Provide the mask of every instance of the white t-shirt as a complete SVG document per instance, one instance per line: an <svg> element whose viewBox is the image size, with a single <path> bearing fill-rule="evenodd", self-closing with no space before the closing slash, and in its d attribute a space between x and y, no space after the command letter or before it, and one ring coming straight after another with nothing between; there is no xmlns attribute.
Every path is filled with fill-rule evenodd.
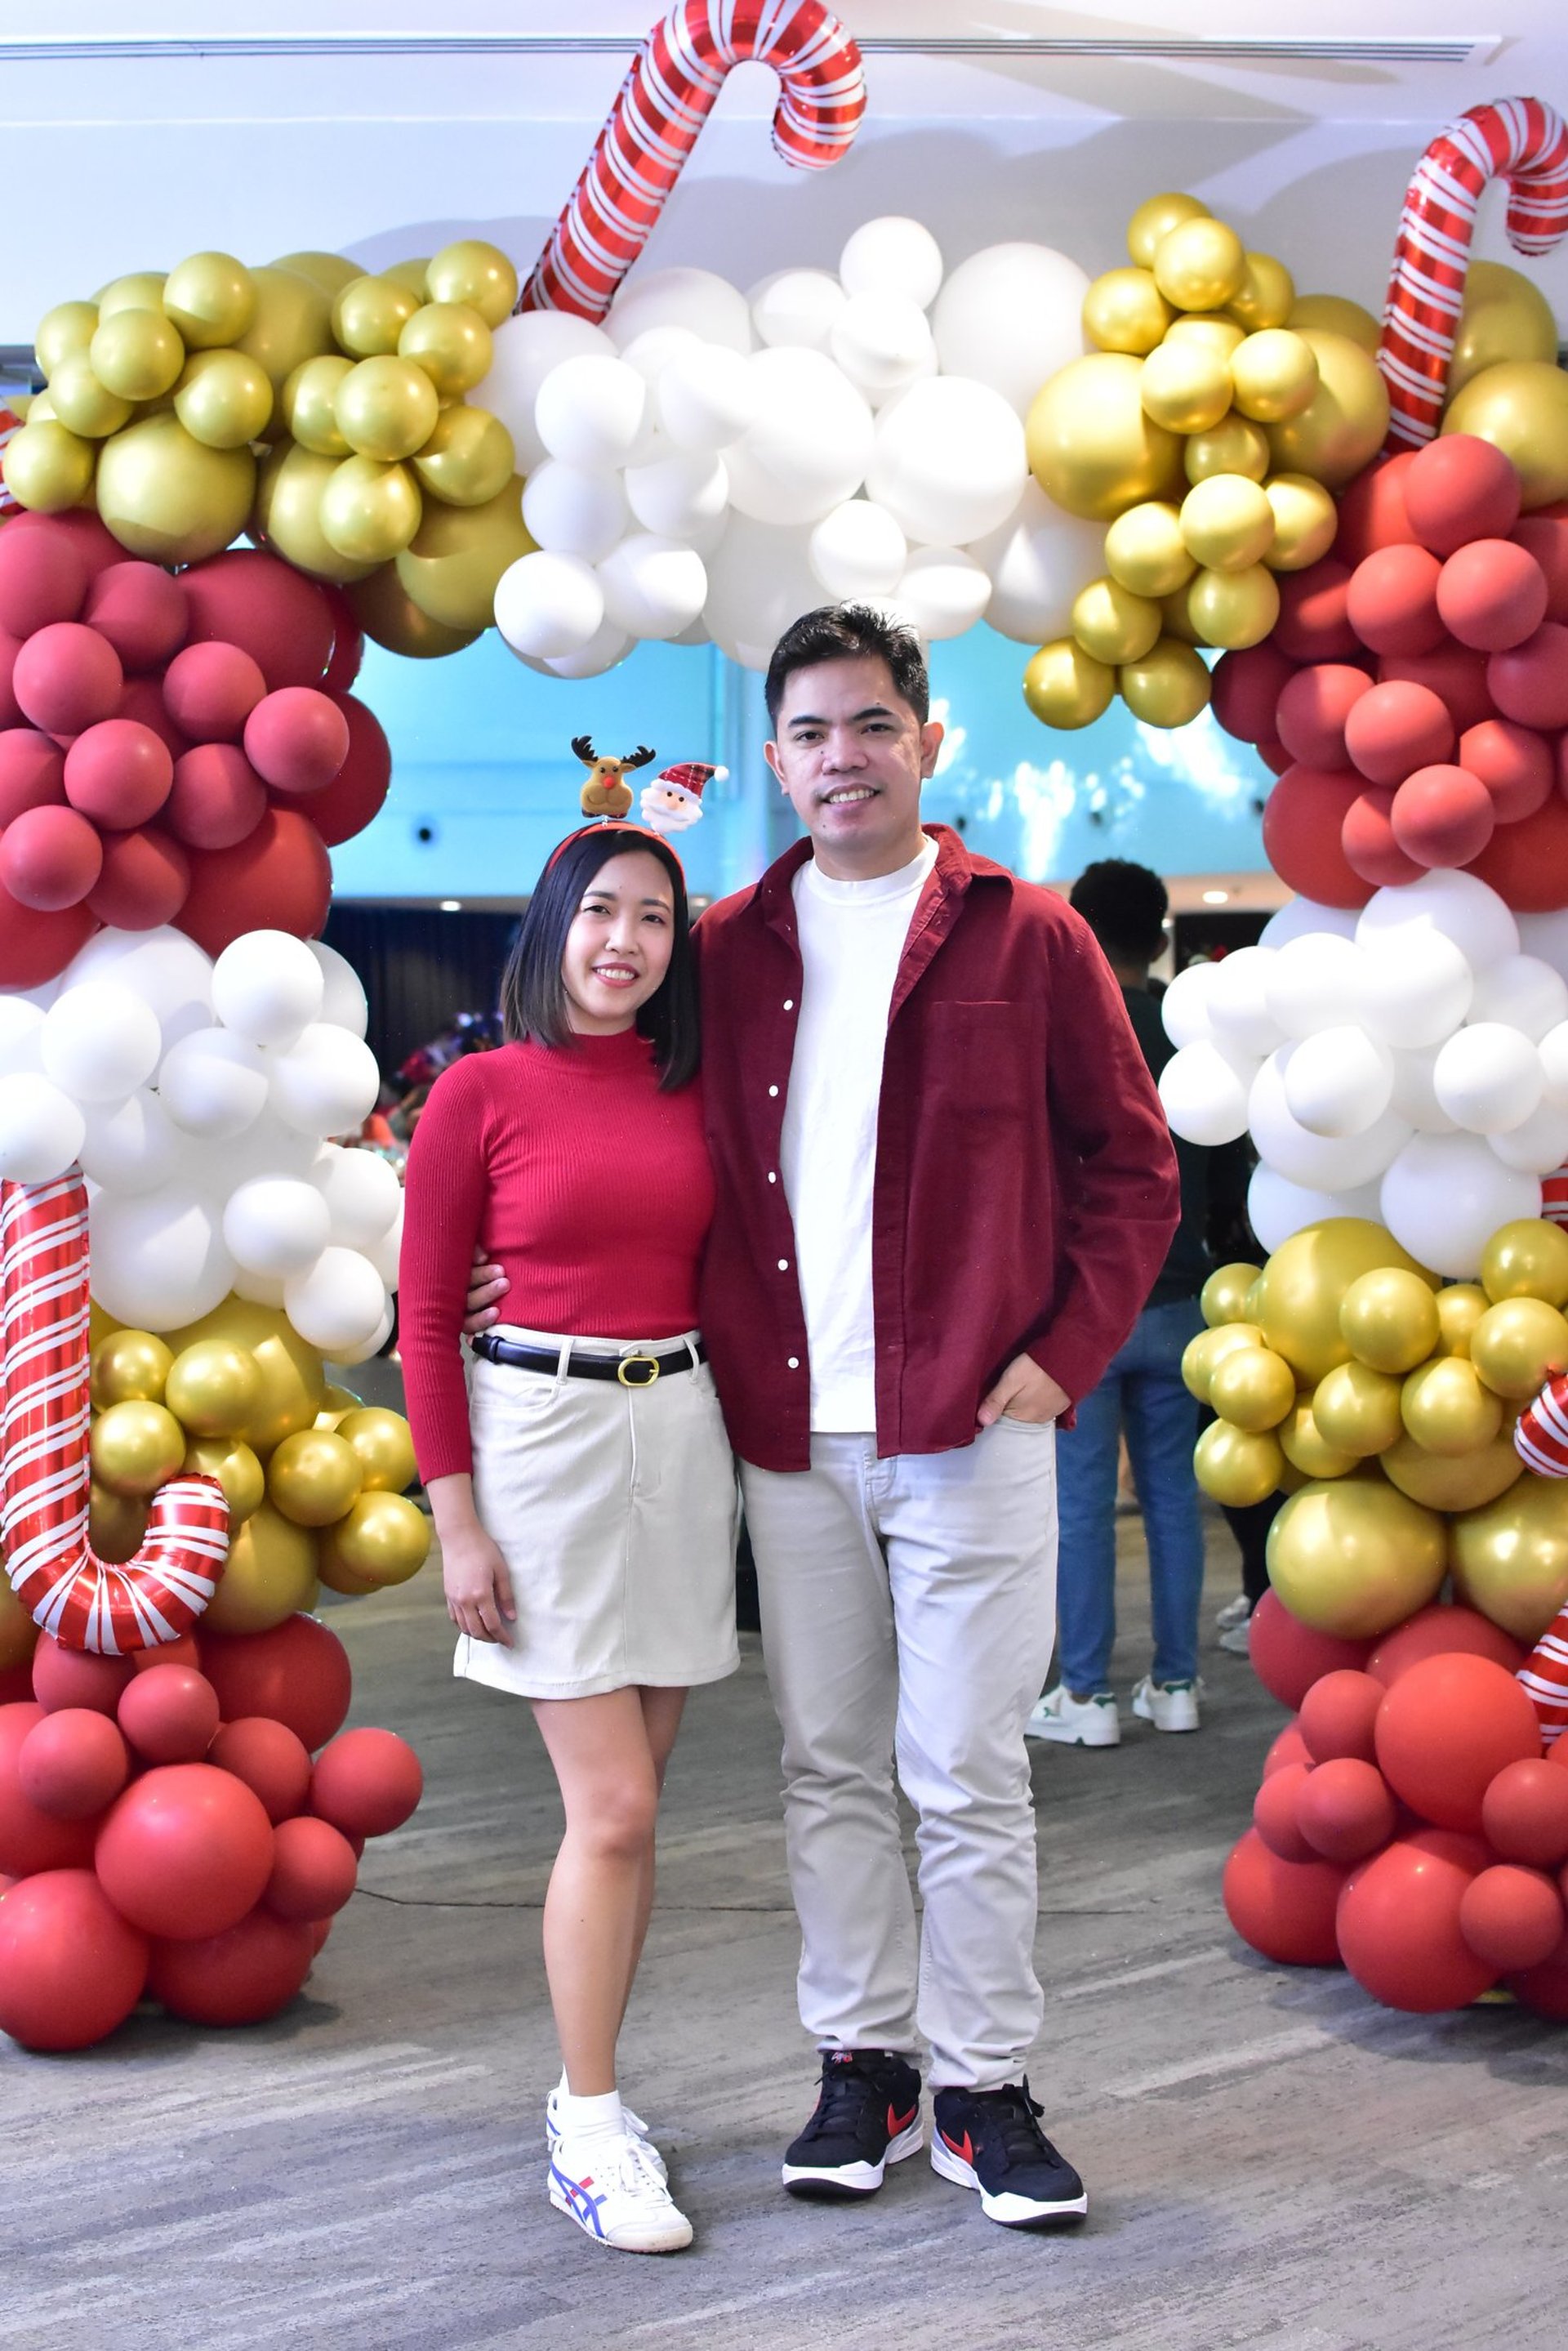
<svg viewBox="0 0 1568 2351"><path fill-rule="evenodd" d="M877 1114L890 1001L909 927L939 852L928 838L917 858L891 874L863 882L830 880L812 859L800 867L792 883L805 978L783 1124L782 1173L795 1233L798 1274L808 1338L813 1431L865 1432L876 1428L872 1254L872 1211Z"/></svg>

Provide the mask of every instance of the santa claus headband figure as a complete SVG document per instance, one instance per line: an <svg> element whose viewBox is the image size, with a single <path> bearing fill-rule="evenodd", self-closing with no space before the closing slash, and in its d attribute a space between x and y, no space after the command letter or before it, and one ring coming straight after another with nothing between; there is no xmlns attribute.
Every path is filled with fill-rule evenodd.
<svg viewBox="0 0 1568 2351"><path fill-rule="evenodd" d="M642 789L639 810L645 825L664 835L685 831L700 821L702 814L701 795L708 780L727 778L729 771L725 767L698 762L681 762L668 768Z"/></svg>

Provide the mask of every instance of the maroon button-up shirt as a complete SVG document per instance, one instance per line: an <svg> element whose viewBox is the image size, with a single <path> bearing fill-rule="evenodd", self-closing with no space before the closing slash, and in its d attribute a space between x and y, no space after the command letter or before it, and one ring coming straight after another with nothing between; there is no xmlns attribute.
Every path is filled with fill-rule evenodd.
<svg viewBox="0 0 1568 2351"><path fill-rule="evenodd" d="M1075 1400L1090 1391L1132 1328L1163 1262L1179 1213L1176 1163L1162 1110L1113 976L1085 924L1057 896L969 852L956 832L932 824L940 852L909 927L892 997L878 1113L872 1234L878 1455L951 1450L973 1440L979 1402L1008 1361L1023 1350ZM795 844L753 886L712 906L699 923L706 1116L719 1196L701 1283L701 1319L733 1447L748 1463L783 1472L810 1467L809 1351L779 1155L804 977L791 883L811 845Z"/></svg>

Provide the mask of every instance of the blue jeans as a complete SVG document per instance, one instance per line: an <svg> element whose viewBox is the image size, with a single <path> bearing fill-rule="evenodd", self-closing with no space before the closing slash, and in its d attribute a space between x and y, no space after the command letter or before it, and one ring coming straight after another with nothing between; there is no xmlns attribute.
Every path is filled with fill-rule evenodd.
<svg viewBox="0 0 1568 2351"><path fill-rule="evenodd" d="M1078 1404L1075 1428L1058 1431L1057 1467L1060 1541L1057 1593L1060 1680L1079 1697L1106 1689L1115 1635L1116 1510L1118 1432L1124 1426L1147 1541L1154 1639L1153 1678L1158 1682L1184 1681L1197 1677L1199 1615L1205 1556L1193 1460L1199 1407L1179 1377L1182 1350L1203 1324L1195 1298L1147 1308L1096 1388Z"/></svg>

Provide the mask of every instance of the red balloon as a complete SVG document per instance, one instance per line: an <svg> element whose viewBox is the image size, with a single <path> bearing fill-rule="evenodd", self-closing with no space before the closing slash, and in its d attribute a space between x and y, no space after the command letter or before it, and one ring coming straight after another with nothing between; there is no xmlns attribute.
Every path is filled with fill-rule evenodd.
<svg viewBox="0 0 1568 2351"><path fill-rule="evenodd" d="M104 839L102 869L86 904L102 924L126 931L151 929L171 922L184 903L190 885L190 862L181 844L161 827L150 827L109 835Z"/></svg>
<svg viewBox="0 0 1568 2351"><path fill-rule="evenodd" d="M1335 1908L1345 1873L1323 1860L1291 1863L1273 1855L1254 1828L1242 1837L1229 1856L1223 1876L1222 1896L1228 1917L1239 1937L1264 1956L1279 1964L1328 1966L1336 1963Z"/></svg>
<svg viewBox="0 0 1568 2351"><path fill-rule="evenodd" d="M1343 1865L1359 1863L1385 1845L1395 1834L1397 1820L1396 1803L1382 1776L1370 1762L1349 1755L1330 1760L1313 1771L1297 1803L1297 1823L1306 1848L1319 1856Z"/></svg>
<svg viewBox="0 0 1568 2351"><path fill-rule="evenodd" d="M365 1728L342 1732L325 1748L317 1760L311 1784L311 1810L348 1835L376 1836L389 1834L406 1822L416 1809L423 1791L423 1772L415 1750L396 1734L383 1729Z"/></svg>
<svg viewBox="0 0 1568 2351"><path fill-rule="evenodd" d="M32 1702L29 1667L26 1662L0 1669L0 1706Z"/></svg>
<svg viewBox="0 0 1568 2351"><path fill-rule="evenodd" d="M1386 1692L1383 1685L1364 1669L1340 1668L1321 1676L1303 1697L1299 1720L1303 1741L1317 1764L1342 1758L1355 1758L1371 1764L1376 1755L1374 1723Z"/></svg>
<svg viewBox="0 0 1568 2351"><path fill-rule="evenodd" d="M307 818L289 809L269 808L253 832L233 848L198 853L192 860L192 885L178 925L214 958L237 937L256 926L259 910L265 910L267 925L306 939L319 935L330 904L331 869L321 838Z"/></svg>
<svg viewBox="0 0 1568 2351"><path fill-rule="evenodd" d="M1277 738L1265 737L1255 746L1259 759L1276 776L1283 774L1293 763L1292 755Z"/></svg>
<svg viewBox="0 0 1568 2351"><path fill-rule="evenodd" d="M81 904L97 882L102 864L102 844L98 831L86 817L67 807L47 805L23 811L0 836L0 884L21 904L41 913L55 913Z"/></svg>
<svg viewBox="0 0 1568 2351"><path fill-rule="evenodd" d="M22 640L0 628L0 727L9 727L24 723L20 706L16 701L13 686L15 663Z"/></svg>
<svg viewBox="0 0 1568 2351"><path fill-rule="evenodd" d="M1279 1732L1267 1751L1262 1764L1262 1776L1266 1778L1292 1764L1297 1763L1311 1764L1313 1760L1302 1738L1297 1722L1293 1719Z"/></svg>
<svg viewBox="0 0 1568 2351"><path fill-rule="evenodd" d="M1356 654L1361 645L1349 621L1347 594L1350 569L1332 555L1305 569L1279 576L1280 611L1271 638L1281 653L1295 662L1334 661Z"/></svg>
<svg viewBox="0 0 1568 2351"><path fill-rule="evenodd" d="M1345 740L1345 721L1353 706L1370 689L1371 681L1365 670L1345 664L1321 664L1294 672L1279 696L1276 713L1277 737L1294 760L1312 768L1343 769L1351 765Z"/></svg>
<svg viewBox="0 0 1568 2351"><path fill-rule="evenodd" d="M84 903L58 912L41 912L22 904L0 882L0 986L11 990L35 987L60 975L99 925Z"/></svg>
<svg viewBox="0 0 1568 2351"><path fill-rule="evenodd" d="M259 550L232 549L186 570L181 577L191 611L188 643L214 640L238 645L258 662L269 690L318 684L327 672L335 632L331 610L319 589L274 555Z"/></svg>
<svg viewBox="0 0 1568 2351"><path fill-rule="evenodd" d="M153 1646L131 1652L130 1659L133 1675L151 1670L161 1666L173 1664L200 1670L201 1662L198 1646L192 1634L185 1634L171 1641L161 1642Z"/></svg>
<svg viewBox="0 0 1568 2351"><path fill-rule="evenodd" d="M1462 1653L1489 1658L1511 1675L1523 1661L1524 1651L1503 1629L1476 1611L1461 1604L1434 1604L1421 1609L1376 1642L1366 1662L1366 1672L1387 1687L1414 1666L1431 1656Z"/></svg>
<svg viewBox="0 0 1568 2351"><path fill-rule="evenodd" d="M0 831L26 810L38 807L65 804L64 757L50 737L25 726L12 726L0 733Z"/></svg>
<svg viewBox="0 0 1568 2351"><path fill-rule="evenodd" d="M1505 1859L1551 1868L1568 1859L1568 1774L1556 1772L1544 1758L1525 1758L1507 1765L1490 1781L1482 1801L1482 1829L1489 1842Z"/></svg>
<svg viewBox="0 0 1568 2351"><path fill-rule="evenodd" d="M67 1820L45 1812L33 1802L21 1785L19 1763L21 1747L45 1714L36 1703L19 1702L0 1708L0 1872L22 1879L36 1872L91 1864L97 1823L89 1820Z"/></svg>
<svg viewBox="0 0 1568 2351"><path fill-rule="evenodd" d="M1555 794L1531 817L1498 828L1485 850L1473 860L1470 870L1518 913L1549 912L1568 904L1568 801Z"/></svg>
<svg viewBox="0 0 1568 2351"><path fill-rule="evenodd" d="M128 831L147 822L163 806L172 783L173 765L168 747L152 730L135 721L117 716L90 726L78 736L65 758L64 777L67 798L72 805L101 827Z"/></svg>
<svg viewBox="0 0 1568 2351"><path fill-rule="evenodd" d="M1377 682L1418 684L1435 693L1448 710L1457 734L1497 714L1487 683L1487 657L1449 643L1436 653L1424 655L1386 655L1378 659Z"/></svg>
<svg viewBox="0 0 1568 2351"><path fill-rule="evenodd" d="M1461 1653L1429 1656L1401 1674L1384 1698L1376 1724L1377 1763L1396 1792L1425 1818L1444 1828L1475 1832L1481 1827L1483 1796L1491 1780L1508 1762L1540 1754L1540 1726L1524 1689L1505 1668L1488 1658Z"/></svg>
<svg viewBox="0 0 1568 2351"><path fill-rule="evenodd" d="M1498 822L1494 803L1483 781L1459 766L1434 765L1420 768L1397 786L1390 811L1390 823L1396 842L1418 864L1428 869L1462 867L1480 854L1490 839Z"/></svg>
<svg viewBox="0 0 1568 2351"><path fill-rule="evenodd" d="M331 696L310 687L291 687L269 694L254 708L244 725L244 753L256 771L274 790L307 796L324 789L340 771L349 751L348 719Z"/></svg>
<svg viewBox="0 0 1568 2351"><path fill-rule="evenodd" d="M1340 498L1334 548L1339 558L1354 567L1376 549L1416 541L1404 504L1404 478L1415 458L1412 451L1376 463L1351 482Z"/></svg>
<svg viewBox="0 0 1568 2351"><path fill-rule="evenodd" d="M1403 484L1407 517L1419 541L1438 556L1447 557L1470 540L1508 535L1520 513L1521 484L1511 462L1500 449L1473 434L1443 435L1416 453Z"/></svg>
<svg viewBox="0 0 1568 2351"><path fill-rule="evenodd" d="M1458 764L1480 778L1490 791L1500 824L1513 822L1534 814L1551 796L1555 772L1552 747L1542 736L1509 721L1491 718L1468 729L1460 737L1457 755Z"/></svg>
<svg viewBox="0 0 1568 2351"><path fill-rule="evenodd" d="M45 627L30 637L18 653L13 674L13 692L30 723L53 735L72 737L114 715L121 696L125 677L119 659L106 639L81 622L62 621Z"/></svg>
<svg viewBox="0 0 1568 2351"><path fill-rule="evenodd" d="M335 695L346 692L354 683L362 663L365 643L364 633L346 593L340 587L325 585L320 590L330 610L334 630L333 650L322 684L325 690Z"/></svg>
<svg viewBox="0 0 1568 2351"><path fill-rule="evenodd" d="M334 1922L334 1918L324 1918L310 1923L313 1950L313 1956L319 1955L329 1938Z"/></svg>
<svg viewBox="0 0 1568 2351"><path fill-rule="evenodd" d="M298 1614L268 1632L243 1636L204 1632L198 1634L203 1671L217 1691L224 1718L232 1724L241 1716L266 1716L289 1727L310 1751L320 1748L341 1728L351 1698L351 1675L348 1655L337 1635L312 1617Z"/></svg>
<svg viewBox="0 0 1568 2351"><path fill-rule="evenodd" d="M356 1886L358 1861L352 1846L338 1830L323 1819L306 1816L286 1820L276 1828L275 1865L265 1896L265 1905L282 1917L313 1922L335 1914L348 1901Z"/></svg>
<svg viewBox="0 0 1568 2351"><path fill-rule="evenodd" d="M1525 548L1539 564L1548 581L1547 618L1568 623L1568 505L1559 505L1521 517L1511 535L1515 543Z"/></svg>
<svg viewBox="0 0 1568 2351"><path fill-rule="evenodd" d="M1355 872L1345 859L1341 838L1345 819L1362 789L1359 777L1295 766L1276 780L1264 807L1262 830L1263 849L1269 863L1293 891L1317 903L1345 909L1360 909L1372 895L1372 886Z"/></svg>
<svg viewBox="0 0 1568 2351"><path fill-rule="evenodd" d="M1484 1870L1469 1883L1461 1898L1459 1922L1466 1942L1480 1959L1501 1970L1512 1971L1538 1967L1552 1956L1563 1936L1565 1922L1563 1902L1552 1878L1542 1873L1505 1863Z"/></svg>
<svg viewBox="0 0 1568 2351"><path fill-rule="evenodd" d="M96 1866L109 1897L126 1918L151 1935L177 1939L198 1939L223 1933L255 1906L271 1872L274 1830L258 1798L236 1777L203 1762L188 1762L158 1767L134 1780L117 1801L98 1834Z"/></svg>
<svg viewBox="0 0 1568 2351"><path fill-rule="evenodd" d="M7 526L0 536L0 627L20 640L47 626L77 619L88 587L87 565L67 534L36 529L21 534Z"/></svg>
<svg viewBox="0 0 1568 2351"><path fill-rule="evenodd" d="M24 1794L41 1811L58 1820L88 1820L103 1812L118 1794L130 1776L130 1763L122 1734L106 1716L93 1708L67 1708L42 1714L17 1750L17 1777Z"/></svg>
<svg viewBox="0 0 1568 2351"><path fill-rule="evenodd" d="M1211 705L1218 725L1235 738L1255 744L1273 735L1275 711L1283 690L1296 673L1294 664L1269 640L1253 647L1224 653L1212 670Z"/></svg>
<svg viewBox="0 0 1568 2351"><path fill-rule="evenodd" d="M302 1989L314 1954L311 1930L305 1923L285 1920L265 1907L258 1907L226 1930L208 1938L154 1942L151 1955L146 1991L173 2015L192 2023L215 2027L235 2027L263 2022L286 2006Z"/></svg>
<svg viewBox="0 0 1568 2351"><path fill-rule="evenodd" d="M1360 793L1345 815L1341 831L1341 843L1347 864L1362 880L1376 887L1400 886L1418 878L1425 868L1401 848L1395 835L1391 820L1395 793L1371 785Z"/></svg>
<svg viewBox="0 0 1568 2351"><path fill-rule="evenodd" d="M133 1667L128 1658L66 1648L47 1634L40 1637L33 1653L32 1683L35 1698L47 1712L67 1708L88 1708L111 1717L116 1714L119 1698L130 1677Z"/></svg>
<svg viewBox="0 0 1568 2351"><path fill-rule="evenodd" d="M188 618L184 596L177 579L155 564L133 560L112 565L99 573L89 587L82 618L109 642L128 673L154 669L169 659L183 642Z"/></svg>
<svg viewBox="0 0 1568 2351"><path fill-rule="evenodd" d="M1394 1843L1355 1870L1346 1881L1339 1902L1337 1926L1339 1950L1349 1971L1373 1996L1392 2008L1428 2014L1467 2005L1496 1981L1497 1969L1471 1951L1459 1923L1462 1899L1485 1856L1469 1840L1429 1829Z"/></svg>
<svg viewBox="0 0 1568 2351"><path fill-rule="evenodd" d="M1291 1615L1272 1590L1262 1596L1250 1619L1251 1667L1272 1697L1290 1708L1300 1708L1309 1688L1324 1675L1340 1669L1360 1669L1373 1647L1371 1641L1344 1639L1310 1629Z"/></svg>
<svg viewBox="0 0 1568 2351"><path fill-rule="evenodd" d="M1540 1967L1508 1977L1507 1987L1520 2001L1539 2015L1556 2022L1568 2022L1568 1953L1557 1954Z"/></svg>
<svg viewBox="0 0 1568 2351"><path fill-rule="evenodd" d="M188 739L173 722L164 704L161 681L151 674L129 678L123 691L116 716L135 722L148 728L164 743L175 762L190 747Z"/></svg>
<svg viewBox="0 0 1568 2351"><path fill-rule="evenodd" d="M1347 585L1346 610L1351 627L1361 643L1377 653L1416 655L1433 652L1444 640L1444 622L1437 601L1441 566L1425 548L1408 544L1397 544L1371 552L1358 564Z"/></svg>
<svg viewBox="0 0 1568 2351"><path fill-rule="evenodd" d="M179 840L192 847L207 850L232 849L254 832L268 808L265 789L237 745L204 741L177 759L164 820Z"/></svg>
<svg viewBox="0 0 1568 2351"><path fill-rule="evenodd" d="M1273 1855L1287 1862L1304 1862L1315 1858L1314 1849L1303 1834L1298 1818L1301 1796L1313 1772L1310 1763L1288 1763L1264 1776L1254 1799L1252 1815L1254 1830Z"/></svg>
<svg viewBox="0 0 1568 2351"><path fill-rule="evenodd" d="M204 1755L219 1727L220 1714L216 1691L202 1674L189 1666L163 1663L132 1677L119 1698L117 1719L125 1737L142 1761L161 1764L195 1761Z"/></svg>
<svg viewBox="0 0 1568 2351"><path fill-rule="evenodd" d="M0 1901L0 2028L26 2048L45 2053L86 2048L106 2037L126 2020L141 1997L148 1971L148 1943L110 1907L90 1867L64 1867L37 1875L11 1888Z"/></svg>
<svg viewBox="0 0 1568 2351"><path fill-rule="evenodd" d="M1464 645L1490 653L1523 643L1547 616L1548 589L1545 575L1528 550L1503 538L1478 539L1459 549L1443 564L1437 585L1437 607L1448 629Z"/></svg>
<svg viewBox="0 0 1568 2351"><path fill-rule="evenodd" d="M1437 694L1417 684L1390 681L1376 684L1355 704L1345 721L1345 742L1350 759L1362 775L1374 783L1395 788L1417 769L1446 759L1452 750L1456 732L1449 711Z"/></svg>
<svg viewBox="0 0 1568 2351"><path fill-rule="evenodd" d="M94 511L79 508L47 517L26 511L13 516L5 528L7 537L41 530L66 538L80 557L89 580L108 566L126 560L126 551Z"/></svg>
<svg viewBox="0 0 1568 2351"><path fill-rule="evenodd" d="M1487 687L1499 712L1522 725L1551 731L1568 726L1568 625L1547 620L1522 643L1490 655L1487 663ZM16 675L20 682L22 664L31 648L29 644L18 657Z"/></svg>
<svg viewBox="0 0 1568 2351"><path fill-rule="evenodd" d="M391 751L383 728L367 706L351 695L343 695L339 704L349 728L349 748L343 766L335 778L309 799L308 815L327 847L336 846L358 833L369 824L385 801L391 777Z"/></svg>
<svg viewBox="0 0 1568 2351"><path fill-rule="evenodd" d="M211 640L188 645L170 664L161 686L165 705L184 734L195 742L239 743L248 716L267 693L265 679L253 656L237 646Z"/></svg>
<svg viewBox="0 0 1568 2351"><path fill-rule="evenodd" d="M208 1751L208 1761L241 1779L258 1796L275 1826L302 1812L308 1799L312 1766L309 1754L299 1736L286 1724L263 1715L252 1715L222 1724Z"/></svg>

